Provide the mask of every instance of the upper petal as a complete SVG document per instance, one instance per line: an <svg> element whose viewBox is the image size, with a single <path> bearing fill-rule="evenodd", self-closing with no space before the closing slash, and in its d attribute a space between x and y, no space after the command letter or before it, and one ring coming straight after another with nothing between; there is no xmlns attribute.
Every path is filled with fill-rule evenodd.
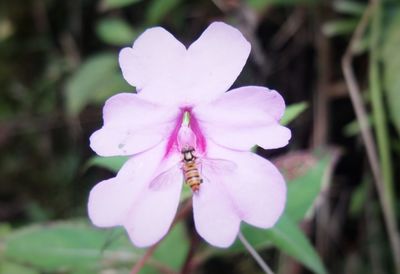
<svg viewBox="0 0 400 274"><path fill-rule="evenodd" d="M234 203L236 211L240 219L252 225L263 228L268 228L274 225L284 210L286 199L286 184L281 174L273 164L267 160L251 152L242 152L234 151L210 144L208 154L209 157L228 159L236 164L236 169L221 176L219 181L213 183L218 184L222 184L226 195L228 195Z"/></svg>
<svg viewBox="0 0 400 274"><path fill-rule="evenodd" d="M250 53L251 48L250 44L239 31L235 28L222 22L216 22L211 24L193 44L188 48L187 67L185 71L185 78L190 80L193 87L191 94L187 94L193 102L211 101L212 99L217 97L229 89L236 79L242 70Z"/></svg>
<svg viewBox="0 0 400 274"><path fill-rule="evenodd" d="M158 79L154 79L148 84L144 85L140 96L157 103L165 105L187 105L192 106L202 102L208 102L213 100L227 90L234 82L245 64L250 52L250 44L238 30L222 22L217 22L210 25L203 33L188 49L185 53L182 51L173 51L170 60L171 66L168 70L156 73ZM121 52L121 58L127 53Z"/></svg>
<svg viewBox="0 0 400 274"><path fill-rule="evenodd" d="M168 132L170 132L174 126L175 120L178 115L178 109L172 109L160 106L142 99L136 94L121 93L114 96L107 100L103 110L104 126L100 129L92 134L90 138L90 146L96 153L102 156L127 155L131 155L143 151L156 145L168 137Z"/></svg>
<svg viewBox="0 0 400 274"><path fill-rule="evenodd" d="M200 104L193 109L193 113L199 122L206 137L213 140L218 144L229 148L241 150L247 150L256 144L266 149L271 148L278 148L286 145L291 136L290 130L280 125L278 120L282 117L285 107L283 99L277 92L263 87L249 86L232 90L224 94L214 101L208 104Z"/></svg>
<svg viewBox="0 0 400 274"><path fill-rule="evenodd" d="M186 52L185 46L178 41L171 33L160 27L155 27L147 30L138 37L131 48L128 47L121 50L119 57L120 66L124 77L128 83L140 90L148 86L162 84L167 84L169 79L178 73L179 67L182 63L182 59Z"/></svg>

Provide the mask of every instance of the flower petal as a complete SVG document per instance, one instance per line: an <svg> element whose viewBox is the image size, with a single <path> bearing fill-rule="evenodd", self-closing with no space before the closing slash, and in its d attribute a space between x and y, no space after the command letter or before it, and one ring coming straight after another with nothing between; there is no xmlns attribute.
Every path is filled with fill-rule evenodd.
<svg viewBox="0 0 400 274"><path fill-rule="evenodd" d="M201 237L211 244L218 247L228 247L233 243L239 231L240 219L235 211L234 206L229 198L225 193L218 182L211 182L205 181L201 186L199 192L193 195L193 210L195 226L197 231Z"/></svg>
<svg viewBox="0 0 400 274"><path fill-rule="evenodd" d="M171 33L160 27L155 27L147 30L136 39L132 48L127 47L121 50L119 57L120 64L124 77L128 83L140 90L150 85L167 84L170 77L178 73L177 71L182 62L181 60L186 53L186 49L184 45L179 42Z"/></svg>
<svg viewBox="0 0 400 274"><path fill-rule="evenodd" d="M150 101L163 105L193 105L198 103L211 101L226 91L234 82L245 64L250 52L250 44L238 30L222 22L217 22L210 25L197 40L186 50L172 35L161 28L154 28L147 31L136 40L132 48L124 48L120 54L120 63L125 79L130 83L137 86L140 91L140 96Z"/></svg>
<svg viewBox="0 0 400 274"><path fill-rule="evenodd" d="M160 240L168 231L176 214L179 203L179 199L182 187L183 178L182 177L182 172L176 173L174 182L167 184L161 188L155 188L147 187L142 191L141 195L132 208L130 213L125 220L124 225L132 242L137 246L143 247L152 245Z"/></svg>
<svg viewBox="0 0 400 274"><path fill-rule="evenodd" d="M140 192L144 185L149 182L150 178L154 173L162 157L164 143L154 148L142 153L135 155L126 162L118 173L116 177L98 183L90 192L88 204L89 217L95 225L102 227L121 225L125 217L128 213L134 201L140 194Z"/></svg>
<svg viewBox="0 0 400 274"><path fill-rule="evenodd" d="M91 191L89 196L88 209L89 217L95 226L104 227L108 227L121 224L121 221L127 213L130 207L133 188L129 188L130 185L119 182L116 177L98 183Z"/></svg>
<svg viewBox="0 0 400 274"><path fill-rule="evenodd" d="M227 91L234 82L242 70L249 55L251 47L250 44L239 31L235 28L222 22L215 22L210 25L202 34L188 49L187 67L185 71L185 78L190 79L193 89L190 93L190 101L194 102L209 101Z"/></svg>
<svg viewBox="0 0 400 274"><path fill-rule="evenodd" d="M103 110L104 126L99 130L93 133L90 139L90 146L96 153L102 156L131 155L138 153L154 146L161 142L163 139L167 138L167 133L172 130L179 110L162 107L144 100L135 94L122 93L114 96L107 100Z"/></svg>
<svg viewBox="0 0 400 274"><path fill-rule="evenodd" d="M267 160L251 152L241 152L229 150L210 143L207 157L228 159L235 163L237 167L234 171L228 172L221 176L221 181L214 184L222 183L226 194L230 197L234 204L240 219L252 225L263 228L268 228L273 226L283 212L286 200L286 184L282 176L275 166Z"/></svg>
<svg viewBox="0 0 400 274"><path fill-rule="evenodd" d="M259 145L265 149L278 148L286 145L291 136L290 130L280 125L278 121L282 116L285 108L284 101L278 92L263 87L249 86L229 91L213 102L208 104L200 104L193 109L193 114L199 122L206 137L211 139L218 144L229 148L241 150L248 150L256 144Z"/></svg>
<svg viewBox="0 0 400 274"><path fill-rule="evenodd" d="M179 155L176 154L167 159L163 159L165 151L166 141L153 148L142 153L137 154L129 159L124 165L118 173L116 177L99 183L91 190L88 205L89 217L95 225L102 227L106 227L125 224L127 219L137 207L141 207L141 201L147 192L151 180L159 170L163 171L161 167L169 168L174 165L178 164L180 160ZM181 185L181 181L177 181L175 185Z"/></svg>

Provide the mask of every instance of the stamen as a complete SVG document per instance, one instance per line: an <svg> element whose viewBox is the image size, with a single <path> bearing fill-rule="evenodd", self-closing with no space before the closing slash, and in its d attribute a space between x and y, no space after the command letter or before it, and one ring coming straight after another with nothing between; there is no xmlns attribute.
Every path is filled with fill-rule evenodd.
<svg viewBox="0 0 400 274"><path fill-rule="evenodd" d="M186 126L188 127L190 123L190 113L189 111L185 111L183 115L182 126Z"/></svg>

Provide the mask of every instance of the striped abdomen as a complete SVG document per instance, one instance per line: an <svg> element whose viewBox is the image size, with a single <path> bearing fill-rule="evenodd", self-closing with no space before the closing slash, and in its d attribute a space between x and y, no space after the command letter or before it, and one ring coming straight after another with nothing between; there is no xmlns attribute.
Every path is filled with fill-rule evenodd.
<svg viewBox="0 0 400 274"><path fill-rule="evenodd" d="M202 182L202 180L196 164L196 163L194 159L189 161L183 161L183 171L184 177L186 184L190 186L193 192L197 192L199 189Z"/></svg>

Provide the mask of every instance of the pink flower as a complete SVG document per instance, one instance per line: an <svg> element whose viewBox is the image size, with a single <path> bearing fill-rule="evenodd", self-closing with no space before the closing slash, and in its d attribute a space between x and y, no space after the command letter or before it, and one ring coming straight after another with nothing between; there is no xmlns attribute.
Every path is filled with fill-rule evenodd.
<svg viewBox="0 0 400 274"><path fill-rule="evenodd" d="M193 207L195 227L201 237L211 244L220 247L226 247L232 244L238 233L241 220L264 229L274 225L283 211L286 197L286 186L280 172L267 160L249 151L252 146L257 144L265 149L279 148L286 145L291 135L290 130L278 124L285 108L284 101L278 93L264 87L252 86L242 87L226 92L240 73L250 53L250 45L238 30L224 23L217 22L210 25L188 49L164 29L159 27L148 29L135 42L132 48L124 48L120 53L119 60L123 75L127 82L138 89L138 93L120 93L108 99L103 110L104 126L93 134L90 139L92 149L101 156L127 155L131 156L115 177L101 182L94 187L90 194L88 207L90 219L98 227L124 226L135 246L148 246L157 242L168 232L177 210L185 173L182 150L193 147L192 155L196 157L196 166L203 182L193 194ZM190 122L185 121L184 116L190 117Z"/></svg>

